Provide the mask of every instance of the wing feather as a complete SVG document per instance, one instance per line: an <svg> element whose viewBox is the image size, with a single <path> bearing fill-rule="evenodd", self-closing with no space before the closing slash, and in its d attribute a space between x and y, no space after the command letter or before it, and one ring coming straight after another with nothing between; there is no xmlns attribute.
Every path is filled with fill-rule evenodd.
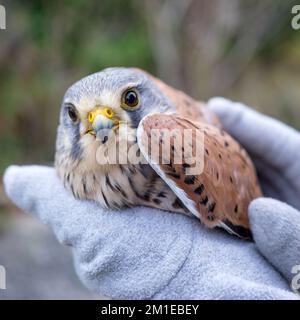
<svg viewBox="0 0 300 320"><path fill-rule="evenodd" d="M250 202L261 195L254 166L246 152L233 138L220 128L203 122L194 122L176 115L158 114L151 114L142 120L138 128L138 142L141 152L152 167L169 186L187 208L207 226L211 228L218 226L244 238L250 237L249 224L247 212ZM190 141L186 142L186 130L189 130ZM156 136L156 143L151 143L154 132ZM166 146L170 146L168 157L166 153ZM168 164L166 160L170 160Z"/></svg>

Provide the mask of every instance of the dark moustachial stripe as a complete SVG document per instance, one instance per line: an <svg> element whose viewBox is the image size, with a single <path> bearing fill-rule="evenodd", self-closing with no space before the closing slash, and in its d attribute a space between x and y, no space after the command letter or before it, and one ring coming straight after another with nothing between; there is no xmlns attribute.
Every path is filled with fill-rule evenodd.
<svg viewBox="0 0 300 320"><path fill-rule="evenodd" d="M79 143L80 138L79 123L77 123L72 129L72 140L71 157L74 159L72 160L76 160L80 159L81 156L83 151Z"/></svg>

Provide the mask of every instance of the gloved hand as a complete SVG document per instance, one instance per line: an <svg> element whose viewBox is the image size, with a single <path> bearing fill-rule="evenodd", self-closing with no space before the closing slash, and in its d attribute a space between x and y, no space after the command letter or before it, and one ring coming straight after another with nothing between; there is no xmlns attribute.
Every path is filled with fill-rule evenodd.
<svg viewBox="0 0 300 320"><path fill-rule="evenodd" d="M218 115L227 131L241 143L248 151L255 164L264 195L270 198L263 198L253 201L249 209L250 222L256 244L263 255L291 282L295 275L292 271L294 266L299 265L298 271L300 271L300 211L300 160L300 136L299 132L276 120L260 114L240 103L236 103L222 98L213 98L208 102L209 108Z"/></svg>
<svg viewBox="0 0 300 320"><path fill-rule="evenodd" d="M5 171L4 182L7 194L18 206L35 215L45 223L49 224L61 242L73 248L75 265L78 275L89 288L103 295L114 298L151 299L298 299L299 297L290 291L289 284L283 278L257 250L253 243L243 241L227 234L221 230L209 230L202 226L198 220L179 214L165 212L148 208L139 207L120 211L105 211L94 202L77 200L65 190L61 182L57 177L53 168L37 166L18 167L12 166ZM270 221L264 218L271 212L269 206L257 200L251 206L251 222L255 239L261 248L271 248L263 237L270 233L264 231L270 227ZM286 216L287 221L279 219L273 223L272 228L279 229L282 222L285 232L280 229L281 241L287 238L293 225L289 207L279 213ZM279 269L288 278L290 270L286 273L280 269L285 263L286 256L280 257L276 241L272 239L275 249L275 261L272 255L269 261L275 265L278 261ZM267 250L262 250L268 260Z"/></svg>

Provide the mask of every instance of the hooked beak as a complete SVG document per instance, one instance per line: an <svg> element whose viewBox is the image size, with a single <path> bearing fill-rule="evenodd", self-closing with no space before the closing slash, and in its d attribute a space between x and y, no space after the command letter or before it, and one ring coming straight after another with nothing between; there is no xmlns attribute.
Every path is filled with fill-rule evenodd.
<svg viewBox="0 0 300 320"><path fill-rule="evenodd" d="M111 129L116 125L118 121L114 120L114 113L111 107L95 107L93 110L88 113L88 120L91 126L91 128L86 132L91 133L93 132L96 133L100 130L105 129Z"/></svg>

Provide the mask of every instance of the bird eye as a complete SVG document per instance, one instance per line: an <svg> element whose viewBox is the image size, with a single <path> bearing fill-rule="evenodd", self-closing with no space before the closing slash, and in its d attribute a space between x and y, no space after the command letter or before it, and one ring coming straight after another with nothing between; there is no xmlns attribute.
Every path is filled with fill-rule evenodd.
<svg viewBox="0 0 300 320"><path fill-rule="evenodd" d="M75 108L73 105L69 105L66 107L69 118L74 122L76 122L78 120L78 116Z"/></svg>
<svg viewBox="0 0 300 320"><path fill-rule="evenodd" d="M137 106L139 102L139 100L138 95L136 91L132 89L129 89L124 92L122 100L122 104L126 107L133 108Z"/></svg>

